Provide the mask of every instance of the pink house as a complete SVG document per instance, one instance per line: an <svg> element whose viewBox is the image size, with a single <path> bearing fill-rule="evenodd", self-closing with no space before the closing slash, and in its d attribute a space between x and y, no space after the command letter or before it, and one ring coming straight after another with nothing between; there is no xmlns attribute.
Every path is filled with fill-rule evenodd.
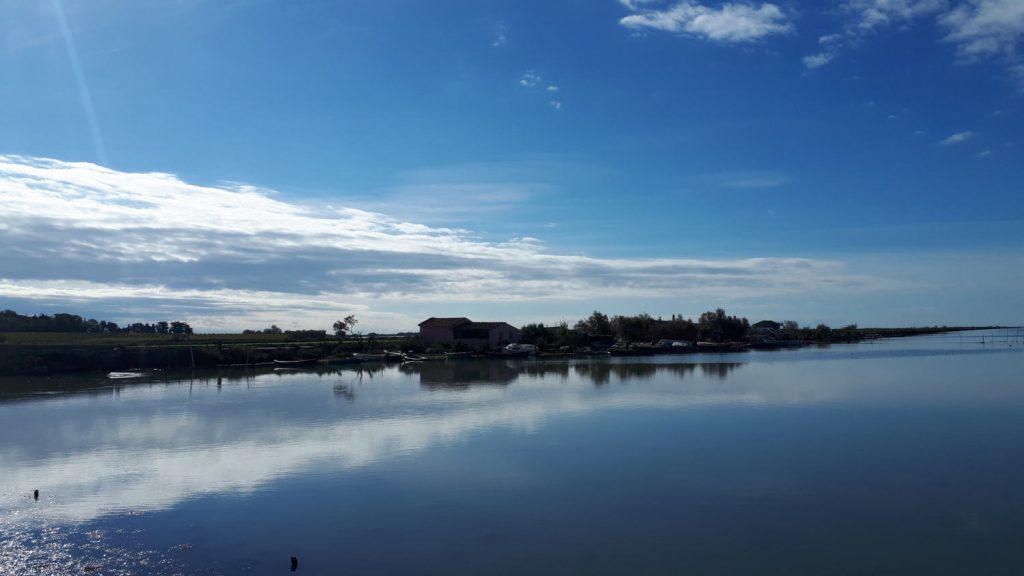
<svg viewBox="0 0 1024 576"><path fill-rule="evenodd" d="M490 348L496 348L507 343L518 342L520 338L520 329L504 322L474 322L465 317L451 318L440 318L432 317L419 324L420 336L425 342L440 344L461 342L470 347L486 346Z"/></svg>

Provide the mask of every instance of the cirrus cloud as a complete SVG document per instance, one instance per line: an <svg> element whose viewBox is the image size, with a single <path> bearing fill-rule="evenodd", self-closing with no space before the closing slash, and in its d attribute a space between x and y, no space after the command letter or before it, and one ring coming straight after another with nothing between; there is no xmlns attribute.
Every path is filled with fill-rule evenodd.
<svg viewBox="0 0 1024 576"><path fill-rule="evenodd" d="M848 0L842 4L840 12L846 21L841 31L820 37L818 43L821 48L819 52L802 58L807 70L818 68L828 63L844 50L860 45L868 36L887 28L908 26L925 17L933 19L945 33L943 40L956 45L957 62L966 64L994 58L1008 65L1009 76L1018 82L1020 89L1024 92L1024 82L1017 71L1021 57L1019 47L1024 36L1024 3L1013 0Z"/></svg>

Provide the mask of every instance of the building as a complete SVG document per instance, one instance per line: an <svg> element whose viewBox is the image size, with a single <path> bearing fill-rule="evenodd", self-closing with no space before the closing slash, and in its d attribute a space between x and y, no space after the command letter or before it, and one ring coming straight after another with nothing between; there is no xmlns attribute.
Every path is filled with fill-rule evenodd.
<svg viewBox="0 0 1024 576"><path fill-rule="evenodd" d="M470 347L476 347L485 346L489 348L496 348L507 343L518 342L520 338L520 330L505 322L474 322L465 317L449 318L440 318L432 317L419 324L421 338L427 343L440 344L450 344L461 343Z"/></svg>
<svg viewBox="0 0 1024 576"><path fill-rule="evenodd" d="M783 325L777 322L769 320L763 320L751 325L751 332L755 335L776 335L782 331Z"/></svg>

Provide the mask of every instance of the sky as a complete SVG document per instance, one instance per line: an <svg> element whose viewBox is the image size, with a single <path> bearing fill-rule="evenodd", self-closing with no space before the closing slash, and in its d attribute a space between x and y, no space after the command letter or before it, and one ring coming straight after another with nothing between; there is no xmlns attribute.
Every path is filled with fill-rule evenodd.
<svg viewBox="0 0 1024 576"><path fill-rule="evenodd" d="M717 306L747 318L862 326L1024 324L1024 0L851 0L763 3L668 0L287 1L267 0L0 0L0 307L28 314L68 312L121 323L181 319L204 333L266 327L328 329L335 320L355 313L360 333L410 331L429 316L465 316L482 321L573 323L593 312L696 317Z"/></svg>

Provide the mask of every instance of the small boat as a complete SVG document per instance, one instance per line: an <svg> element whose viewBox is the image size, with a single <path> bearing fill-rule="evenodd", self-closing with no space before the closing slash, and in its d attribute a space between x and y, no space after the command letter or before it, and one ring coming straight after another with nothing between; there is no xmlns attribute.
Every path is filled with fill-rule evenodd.
<svg viewBox="0 0 1024 576"><path fill-rule="evenodd" d="M353 353L352 357L360 360L366 362L383 362L388 359L386 354L382 353L378 354L364 353Z"/></svg>
<svg viewBox="0 0 1024 576"><path fill-rule="evenodd" d="M296 366L309 365L318 363L319 359L312 359L288 360L274 360L272 364L276 367L291 367Z"/></svg>
<svg viewBox="0 0 1024 576"><path fill-rule="evenodd" d="M146 377L151 375L151 373L142 371L129 371L125 372L111 372L107 374L107 378L116 380L141 378Z"/></svg>
<svg viewBox="0 0 1024 576"><path fill-rule="evenodd" d="M700 341L696 343L696 349L701 352L725 352L729 351L731 346L729 343L725 343L705 341Z"/></svg>
<svg viewBox="0 0 1024 576"><path fill-rule="evenodd" d="M536 355L538 352L537 346L530 344L524 344L512 343L504 347L497 355L498 357L515 358L522 358Z"/></svg>

